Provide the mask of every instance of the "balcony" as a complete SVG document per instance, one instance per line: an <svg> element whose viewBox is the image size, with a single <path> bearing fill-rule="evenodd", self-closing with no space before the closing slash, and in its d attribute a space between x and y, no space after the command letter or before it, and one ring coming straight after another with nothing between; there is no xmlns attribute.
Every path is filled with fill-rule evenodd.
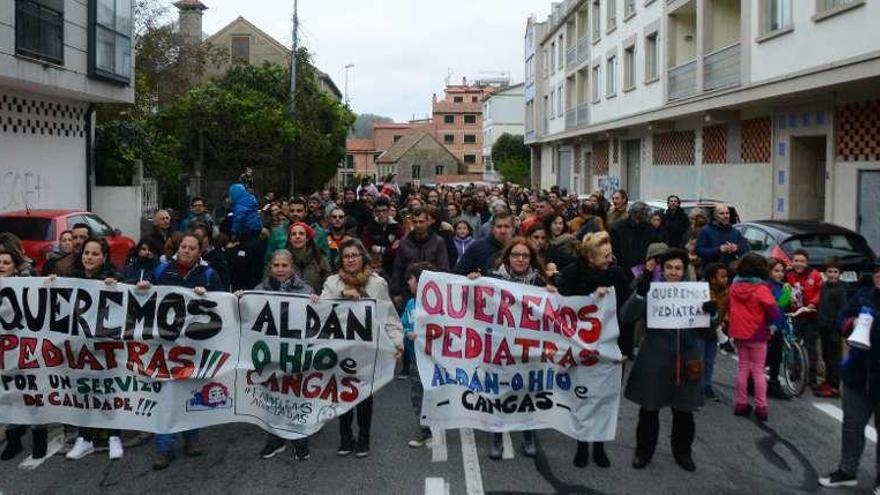
<svg viewBox="0 0 880 495"><path fill-rule="evenodd" d="M687 97L693 95L696 91L696 60L691 60L668 70L668 98L670 101Z"/></svg>
<svg viewBox="0 0 880 495"><path fill-rule="evenodd" d="M525 132L524 141L527 142L532 142L536 139L536 134L535 130L531 129L527 129Z"/></svg>
<svg viewBox="0 0 880 495"><path fill-rule="evenodd" d="M589 104L585 103L578 106L576 110L576 123L577 127L583 127L589 123Z"/></svg>
<svg viewBox="0 0 880 495"><path fill-rule="evenodd" d="M741 44L737 42L706 55L703 62L704 68L704 91L711 91L740 85L741 79Z"/></svg>
<svg viewBox="0 0 880 495"><path fill-rule="evenodd" d="M579 64L584 62L589 59L589 51L591 42L588 36L585 36L577 40L577 63Z"/></svg>
<svg viewBox="0 0 880 495"><path fill-rule="evenodd" d="M574 69L575 64L577 59L577 45L572 45L566 49L566 53L565 62L566 68L570 70Z"/></svg>
<svg viewBox="0 0 880 495"><path fill-rule="evenodd" d="M570 108L565 111L565 126L566 130L574 129L577 125L577 113L576 108Z"/></svg>

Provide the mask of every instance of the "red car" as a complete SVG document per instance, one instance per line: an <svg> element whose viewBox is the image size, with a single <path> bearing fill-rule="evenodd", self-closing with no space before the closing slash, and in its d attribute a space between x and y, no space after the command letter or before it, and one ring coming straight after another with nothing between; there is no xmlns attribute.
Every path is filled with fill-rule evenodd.
<svg viewBox="0 0 880 495"><path fill-rule="evenodd" d="M58 246L60 235L63 231L72 229L76 223L84 223L90 226L94 236L106 238L111 250L110 260L114 267L121 270L125 264L128 254L135 242L110 226L96 214L87 211L67 210L29 210L0 213L0 232L10 232L20 238L27 256L32 259L38 272L42 274L42 268L48 254Z"/></svg>

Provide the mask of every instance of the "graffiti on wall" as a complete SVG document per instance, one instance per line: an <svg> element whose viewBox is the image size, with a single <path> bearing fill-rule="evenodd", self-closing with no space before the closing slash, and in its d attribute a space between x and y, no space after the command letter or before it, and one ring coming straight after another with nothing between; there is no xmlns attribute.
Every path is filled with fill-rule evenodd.
<svg viewBox="0 0 880 495"><path fill-rule="evenodd" d="M611 198L614 192L615 191L621 189L621 182L619 177L613 176L608 176L606 177L600 177L598 180L599 189L603 190L605 198Z"/></svg>
<svg viewBox="0 0 880 495"><path fill-rule="evenodd" d="M48 182L42 174L31 172L11 171L0 172L0 211L5 211L27 207L32 208L40 206L44 197L48 197Z"/></svg>

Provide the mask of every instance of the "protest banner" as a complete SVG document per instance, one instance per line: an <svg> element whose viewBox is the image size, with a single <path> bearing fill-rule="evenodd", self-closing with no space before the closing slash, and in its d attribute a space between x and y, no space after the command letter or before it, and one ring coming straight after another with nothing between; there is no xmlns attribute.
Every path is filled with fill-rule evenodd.
<svg viewBox="0 0 880 495"><path fill-rule="evenodd" d="M710 324L710 315L704 312L702 308L703 304L710 300L709 286L707 282L652 282L647 297L647 328L660 329L675 329L708 328Z"/></svg>
<svg viewBox="0 0 880 495"><path fill-rule="evenodd" d="M322 423L344 412L389 381L393 373L394 346L377 321L387 316L372 302L312 301L275 293L244 293L242 305L233 294L213 292L200 296L190 289L158 286L146 290L123 284L107 285L100 281L70 279L4 278L0 280L0 422L15 424L61 423L80 426L168 433L232 422L251 422L287 438L297 438L318 430ZM309 401L315 414L296 414L290 403L302 405ZM241 327L240 313L249 326Z"/></svg>
<svg viewBox="0 0 880 495"><path fill-rule="evenodd" d="M419 283L415 313L416 355L420 377L425 390L422 406L421 425L443 429L468 427L494 432L551 428L582 441L609 441L615 437L621 381L620 352L616 342L619 334L613 288L605 297L582 296L562 297L544 289L484 277L474 280L449 274L423 272Z"/></svg>
<svg viewBox="0 0 880 495"><path fill-rule="evenodd" d="M240 299L242 334L236 384L236 414L279 436L294 438L311 435L328 421L349 410L393 379L395 363L395 346L385 326L394 307L379 305L373 299L357 302L341 300L312 305L308 296L261 292L245 292Z"/></svg>

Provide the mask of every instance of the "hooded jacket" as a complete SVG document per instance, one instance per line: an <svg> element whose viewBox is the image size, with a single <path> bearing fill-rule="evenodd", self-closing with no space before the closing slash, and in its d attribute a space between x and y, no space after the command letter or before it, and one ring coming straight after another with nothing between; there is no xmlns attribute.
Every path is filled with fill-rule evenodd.
<svg viewBox="0 0 880 495"><path fill-rule="evenodd" d="M736 340L759 342L765 342L770 336L769 328L771 324L780 329L783 324L781 312L768 284L761 279L736 277L729 291L729 336Z"/></svg>
<svg viewBox="0 0 880 495"><path fill-rule="evenodd" d="M247 234L258 234L262 228L262 224L256 198L251 193L246 190L244 185L237 183L231 185L229 189L229 195L232 202L232 210L233 214L231 230L233 235L237 237L241 237Z"/></svg>

